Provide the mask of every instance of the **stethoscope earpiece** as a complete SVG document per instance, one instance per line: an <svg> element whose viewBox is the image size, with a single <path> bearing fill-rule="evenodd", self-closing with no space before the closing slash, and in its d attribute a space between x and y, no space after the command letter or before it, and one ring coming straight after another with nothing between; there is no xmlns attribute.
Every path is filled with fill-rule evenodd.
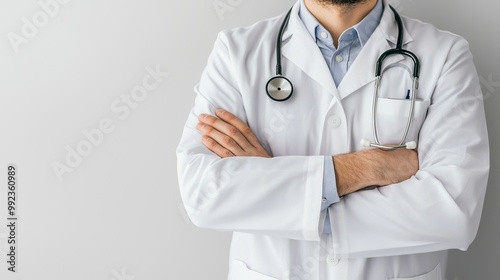
<svg viewBox="0 0 500 280"><path fill-rule="evenodd" d="M417 148L417 143L414 141L410 141L405 143L401 145L395 145L393 146L376 144L365 138L361 140L361 145L368 148L371 147L377 148L388 151L393 150L404 148L409 150L413 150Z"/></svg>
<svg viewBox="0 0 500 280"><path fill-rule="evenodd" d="M292 95L293 93L293 86L291 82L286 78L282 76L275 76L269 80L266 86L266 90L268 95L272 100L280 102L288 100Z"/></svg>
<svg viewBox="0 0 500 280"><path fill-rule="evenodd" d="M406 145L406 149L412 150L417 148L417 145L415 141L409 141L411 142L407 142Z"/></svg>
<svg viewBox="0 0 500 280"><path fill-rule="evenodd" d="M371 147L371 143L372 145L371 141L365 138L362 139L360 144L364 147L368 148Z"/></svg>

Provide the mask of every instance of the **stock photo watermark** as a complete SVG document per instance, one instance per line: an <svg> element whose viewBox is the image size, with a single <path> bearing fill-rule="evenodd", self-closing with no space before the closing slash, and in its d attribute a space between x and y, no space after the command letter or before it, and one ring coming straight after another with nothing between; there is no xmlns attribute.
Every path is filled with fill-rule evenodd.
<svg viewBox="0 0 500 280"><path fill-rule="evenodd" d="M223 21L225 20L225 14L229 12L229 13L234 12L237 7L241 5L244 1L245 0L214 0L212 3L215 11L220 20ZM404 11L404 7L401 0L389 0L389 4L390 4L400 11ZM410 1L414 1L412 0L407 0Z"/></svg>
<svg viewBox="0 0 500 280"><path fill-rule="evenodd" d="M229 185L234 178L238 178L238 174L236 172L237 167L235 163L228 162L223 170L204 179L205 182L199 191L199 195L196 200L195 207L190 206L190 203L180 204L178 206L179 211L186 224L193 225L191 218L201 213L218 194L219 190L222 186ZM263 137L268 141L262 142L263 146L267 145L266 143L274 138L276 133L277 134L285 132L287 127L293 123L296 118L296 115L284 112L274 108L268 122L263 131Z"/></svg>
<svg viewBox="0 0 500 280"><path fill-rule="evenodd" d="M222 186L230 185L234 178L237 178L236 167L236 163L228 162L224 168L224 169L219 172L211 174L208 178L204 178L204 183L200 185L199 195L197 196L195 204L197 206L191 207L191 203L187 202L184 204L179 204L178 208L182 217L186 224L191 225L193 224L191 220L202 213L210 204L217 196Z"/></svg>
<svg viewBox="0 0 500 280"><path fill-rule="evenodd" d="M439 130L434 131L430 136L430 137L424 144L422 141L418 152L422 155L426 155L433 145L437 143L442 143L443 139L441 136L448 130L452 127L459 127L463 121L464 115L480 103L484 103L491 98L500 86L500 82L495 82L493 79L493 74L489 74L487 78L479 74L480 89L472 96L467 98L462 102L453 106L445 116L444 121L448 121L450 125Z"/></svg>
<svg viewBox="0 0 500 280"><path fill-rule="evenodd" d="M339 263L340 259L335 258L333 245L328 241L331 239L322 239L314 249L312 254L308 257L301 260L301 262L291 267L291 270L282 276L287 279L294 280L304 280L313 279L318 273L320 269L320 264L323 260L329 265L335 265Z"/></svg>
<svg viewBox="0 0 500 280"><path fill-rule="evenodd" d="M38 2L37 1L38 9L32 16L28 17L22 17L21 19L22 25L19 32L10 32L6 35L15 53L20 53L21 47L27 44L40 33L41 29L47 26L53 18L57 16L60 12L62 7L70 2L72 0L42 0Z"/></svg>
<svg viewBox="0 0 500 280"><path fill-rule="evenodd" d="M136 277L132 275L127 273L125 268L122 267L120 272L117 271L113 269L111 272L111 274L114 276L109 280L134 280L135 278Z"/></svg>
<svg viewBox="0 0 500 280"><path fill-rule="evenodd" d="M218 16L221 21L225 19L224 15L228 12L232 12L234 11L236 7L240 6L244 1L242 0L215 0L214 2L213 0L213 5L214 9Z"/></svg>
<svg viewBox="0 0 500 280"><path fill-rule="evenodd" d="M67 145L65 149L66 154L63 161L53 161L51 165L54 172L59 182L63 182L63 176L67 173L71 173L82 164L82 163L94 150L102 144L106 136L114 132L116 128L117 123L125 121L130 115L132 111L137 109L145 101L169 76L169 72L164 72L160 69L160 65L148 66L145 68L146 74L142 79L142 83L133 87L129 93L123 94L112 101L110 105L110 110L113 114L115 118L106 117L102 118L98 123L97 127L90 129L85 129L81 130L81 140L74 145Z"/></svg>
<svg viewBox="0 0 500 280"><path fill-rule="evenodd" d="M16 267L18 263L18 249L17 251L18 243L17 235L18 231L18 217L17 213L18 209L18 205L16 199L18 186L17 181L18 169L14 164L10 164L7 168L7 222L6 226L8 231L6 236L7 246L7 270L11 272L17 272Z"/></svg>
<svg viewBox="0 0 500 280"><path fill-rule="evenodd" d="M483 94L485 90L487 93L488 94L484 95L484 99L487 100L490 96L496 92L496 88L499 88L500 86L500 82L497 82L493 81L493 74L490 74L487 79L482 76L479 76L480 82L481 85L483 89Z"/></svg>
<svg viewBox="0 0 500 280"><path fill-rule="evenodd" d="M401 3L404 1L398 0L388 0L388 3L394 7L396 9L401 12L404 10L404 5ZM412 0L407 0L410 1L414 1Z"/></svg>
<svg viewBox="0 0 500 280"><path fill-rule="evenodd" d="M283 112L277 109L273 109L273 114L264 130L264 137L270 141L273 139L275 134L284 132L289 125L296 119L296 115L288 113Z"/></svg>

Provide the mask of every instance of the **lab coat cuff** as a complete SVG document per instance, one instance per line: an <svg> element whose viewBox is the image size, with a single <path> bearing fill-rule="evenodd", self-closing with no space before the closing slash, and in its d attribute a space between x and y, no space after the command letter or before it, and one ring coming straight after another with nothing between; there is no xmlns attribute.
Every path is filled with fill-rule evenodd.
<svg viewBox="0 0 500 280"><path fill-rule="evenodd" d="M303 236L306 241L319 241L320 235L318 230L320 221L321 205L320 201L322 196L320 185L322 184L322 177L324 165L323 157L319 157L310 157L309 159L307 175L307 181L305 195L306 195L305 199L303 221Z"/></svg>

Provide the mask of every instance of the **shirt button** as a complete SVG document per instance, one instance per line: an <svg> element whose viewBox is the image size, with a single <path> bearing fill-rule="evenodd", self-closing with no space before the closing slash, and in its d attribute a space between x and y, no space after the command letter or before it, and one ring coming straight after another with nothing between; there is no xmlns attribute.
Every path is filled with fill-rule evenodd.
<svg viewBox="0 0 500 280"><path fill-rule="evenodd" d="M328 38L328 34L327 33L323 31L324 32L320 32L322 33L320 34L323 39L324 39Z"/></svg>
<svg viewBox="0 0 500 280"><path fill-rule="evenodd" d="M342 121L340 117L336 115L333 115L329 117L327 121L329 126L331 126L333 128L338 128L341 124Z"/></svg>
<svg viewBox="0 0 500 280"><path fill-rule="evenodd" d="M324 196L322 199L322 203L326 203L327 201L327 200Z"/></svg>
<svg viewBox="0 0 500 280"><path fill-rule="evenodd" d="M336 58L335 58L338 63L342 62L344 59L342 55L337 55Z"/></svg>
<svg viewBox="0 0 500 280"><path fill-rule="evenodd" d="M327 258L327 263L332 266L335 266L339 264L340 260L340 259L333 258L335 257L330 255Z"/></svg>

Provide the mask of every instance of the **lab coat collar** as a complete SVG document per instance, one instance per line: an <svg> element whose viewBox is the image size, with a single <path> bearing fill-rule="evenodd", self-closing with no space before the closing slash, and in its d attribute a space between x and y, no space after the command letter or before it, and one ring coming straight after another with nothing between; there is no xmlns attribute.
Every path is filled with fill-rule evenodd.
<svg viewBox="0 0 500 280"><path fill-rule="evenodd" d="M298 0L293 7L288 27L285 31L283 37L283 44L282 51L283 55L313 79L320 84L331 94L336 98L340 100L348 96L362 87L375 80L374 72L377 59L384 52L389 49L394 47L397 41L398 33L398 28L393 13L389 7L387 1L384 0L384 11L379 25L374 32L337 88L321 52L317 46L316 42L312 39L298 15L300 4ZM396 55L386 59L385 66L396 63L404 59L403 55ZM405 45L413 40L405 26L403 32ZM286 67L284 67L284 75L286 75Z"/></svg>
<svg viewBox="0 0 500 280"><path fill-rule="evenodd" d="M300 0L295 3L292 9L291 15L288 26L283 35L283 39L282 54L309 76L325 88L330 94L339 99L339 95L329 69L320 50L315 41L310 35L299 16ZM286 71L288 71L284 65L283 70L285 76L287 75Z"/></svg>
<svg viewBox="0 0 500 280"><path fill-rule="evenodd" d="M387 40L393 44L392 48L396 45L398 36L398 27L396 22L395 17L387 2L387 0L383 0L384 8L384 12L378 28L384 35ZM403 31L404 37L403 44L405 45L414 40L413 39L406 28L403 23ZM397 7L396 8L397 11Z"/></svg>

